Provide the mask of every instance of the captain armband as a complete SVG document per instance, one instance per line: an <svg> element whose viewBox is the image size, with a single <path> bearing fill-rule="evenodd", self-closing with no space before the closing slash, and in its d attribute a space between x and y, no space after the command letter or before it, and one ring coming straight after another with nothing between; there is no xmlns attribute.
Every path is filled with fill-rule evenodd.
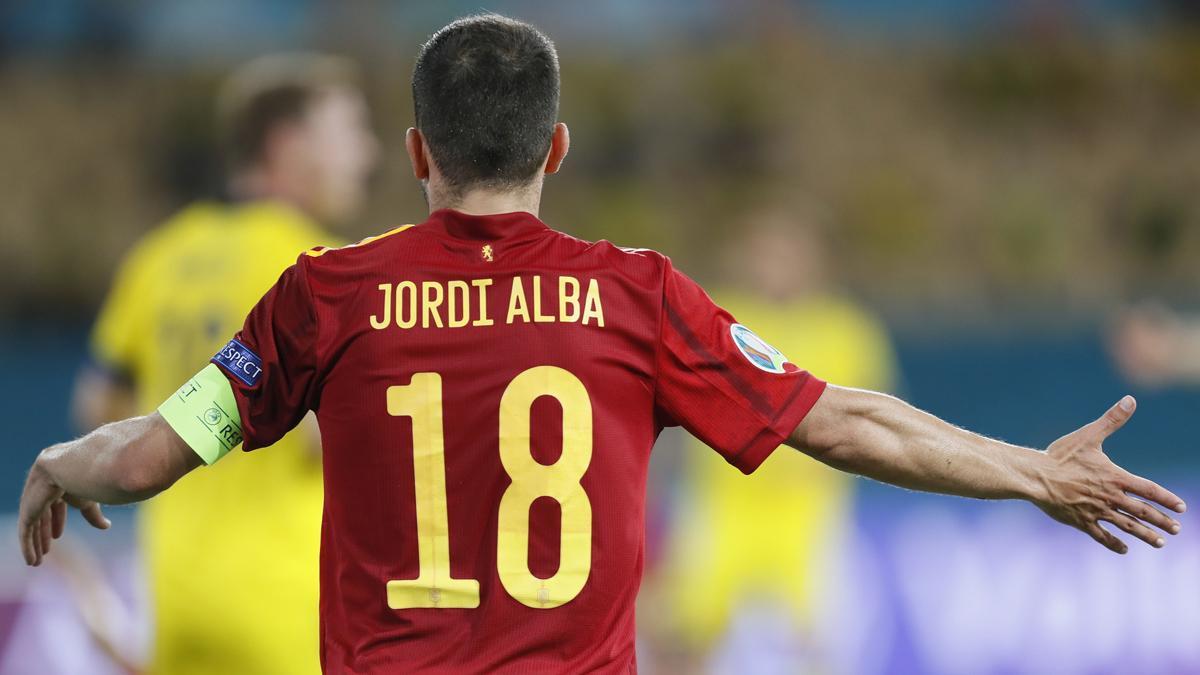
<svg viewBox="0 0 1200 675"><path fill-rule="evenodd" d="M167 422L207 465L211 465L243 442L243 430L232 386L216 364L210 363L188 381L159 407L158 411Z"/></svg>

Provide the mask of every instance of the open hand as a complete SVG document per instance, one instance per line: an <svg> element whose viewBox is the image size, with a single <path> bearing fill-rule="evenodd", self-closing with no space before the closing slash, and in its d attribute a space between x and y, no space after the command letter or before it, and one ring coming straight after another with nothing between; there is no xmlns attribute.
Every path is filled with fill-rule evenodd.
<svg viewBox="0 0 1200 675"><path fill-rule="evenodd" d="M21 497L18 518L19 537L25 562L32 566L38 566L49 551L52 540L60 537L64 531L68 505L78 509L89 523L99 529L106 529L112 524L102 513L99 504L93 501L79 499L67 494L53 482L48 472L39 463L35 462L28 477Z"/></svg>
<svg viewBox="0 0 1200 675"><path fill-rule="evenodd" d="M1173 535L1180 531L1181 524L1151 504L1157 504L1182 514L1186 507L1179 497L1153 482L1122 469L1105 456L1102 444L1106 438L1124 425L1136 409L1136 400L1127 395L1100 418L1055 441L1047 450L1049 468L1041 476L1044 493L1036 503L1047 514L1059 521L1081 530L1112 551L1123 554L1128 550L1125 543L1100 525L1100 520L1109 523L1154 547L1161 547L1166 543L1159 530Z"/></svg>

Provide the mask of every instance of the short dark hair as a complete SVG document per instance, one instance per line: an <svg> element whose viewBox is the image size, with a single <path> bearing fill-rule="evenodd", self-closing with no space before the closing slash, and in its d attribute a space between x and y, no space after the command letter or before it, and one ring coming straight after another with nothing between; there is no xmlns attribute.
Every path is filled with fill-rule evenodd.
<svg viewBox="0 0 1200 675"><path fill-rule="evenodd" d="M553 43L534 26L493 13L460 18L439 30L419 49L412 82L416 127L421 131L438 169L454 189L461 190L469 186L511 188L527 184L542 166L548 152L557 118L560 88L558 59Z"/></svg>
<svg viewBox="0 0 1200 675"><path fill-rule="evenodd" d="M236 70L224 83L218 97L218 125L224 152L231 168L243 169L260 161L270 134L279 125L300 120L313 100L333 89L358 86L358 71L348 60L334 56L306 53L267 55L250 62Z"/></svg>

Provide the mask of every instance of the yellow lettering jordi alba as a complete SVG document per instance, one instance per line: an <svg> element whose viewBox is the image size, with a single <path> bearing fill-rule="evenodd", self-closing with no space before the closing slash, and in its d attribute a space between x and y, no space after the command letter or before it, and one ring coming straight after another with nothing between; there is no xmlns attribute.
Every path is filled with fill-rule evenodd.
<svg viewBox="0 0 1200 675"><path fill-rule="evenodd" d="M496 321L489 313L489 307L505 307L504 324L527 323L576 323L604 328L605 322L599 282L594 279L581 280L571 276L547 277L534 275L527 278L516 276L506 288L490 278L463 280L384 283L377 286L377 311L368 317L372 329L381 330L396 326L401 329L483 327L495 325ZM494 302L489 302L490 294L501 294Z"/></svg>

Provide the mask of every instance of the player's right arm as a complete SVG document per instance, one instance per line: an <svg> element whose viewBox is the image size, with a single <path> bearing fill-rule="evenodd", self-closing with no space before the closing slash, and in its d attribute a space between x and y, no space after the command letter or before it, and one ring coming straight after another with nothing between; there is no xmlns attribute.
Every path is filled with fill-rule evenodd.
<svg viewBox="0 0 1200 675"><path fill-rule="evenodd" d="M68 505L79 509L86 520L98 529L107 529L110 524L101 511L100 504L121 504L144 500L164 490L184 475L201 464L201 458L157 413L129 419L103 426L79 439L49 447L39 454L28 475L19 506L18 525L21 548L27 564L38 565L49 550L51 540L62 535Z"/></svg>
<svg viewBox="0 0 1200 675"><path fill-rule="evenodd" d="M1163 538L1153 527L1174 535L1180 524L1150 504L1154 503L1182 513L1183 500L1155 483L1127 472L1106 458L1101 443L1129 419L1136 403L1128 396L1099 419L1059 439L1044 452L1010 445L960 429L893 397L873 392L828 385L788 362L784 356L712 302L699 286L667 265L665 279L655 401L663 424L681 424L747 474L756 470L779 445L788 444L835 468L911 489L987 499L1016 498L1031 501L1052 517L1087 533L1113 551L1124 552L1127 546L1098 523L1104 520L1156 547Z"/></svg>
<svg viewBox="0 0 1200 675"><path fill-rule="evenodd" d="M38 565L62 530L68 505L78 508L92 525L102 529L108 526L98 504L119 504L144 500L164 490L201 464L212 464L241 444L250 449L269 446L297 425L314 405L316 319L302 261L288 269L249 314L241 332L200 371L173 394L153 414L108 424L77 440L49 447L40 453L29 473L19 508L19 539L27 564Z"/></svg>
<svg viewBox="0 0 1200 675"><path fill-rule="evenodd" d="M1185 510L1183 500L1155 483L1120 468L1105 455L1101 443L1131 417L1137 404L1127 395L1100 418L1060 438L1042 452L989 439L954 426L888 395L830 385L789 438L788 443L832 467L911 489L985 499L1023 499L1033 503L1057 520L1081 530L1114 552L1125 553L1127 545L1098 524L1103 520L1155 547L1165 543L1158 529L1176 535L1181 525L1149 503L1156 503L1179 513Z"/></svg>

